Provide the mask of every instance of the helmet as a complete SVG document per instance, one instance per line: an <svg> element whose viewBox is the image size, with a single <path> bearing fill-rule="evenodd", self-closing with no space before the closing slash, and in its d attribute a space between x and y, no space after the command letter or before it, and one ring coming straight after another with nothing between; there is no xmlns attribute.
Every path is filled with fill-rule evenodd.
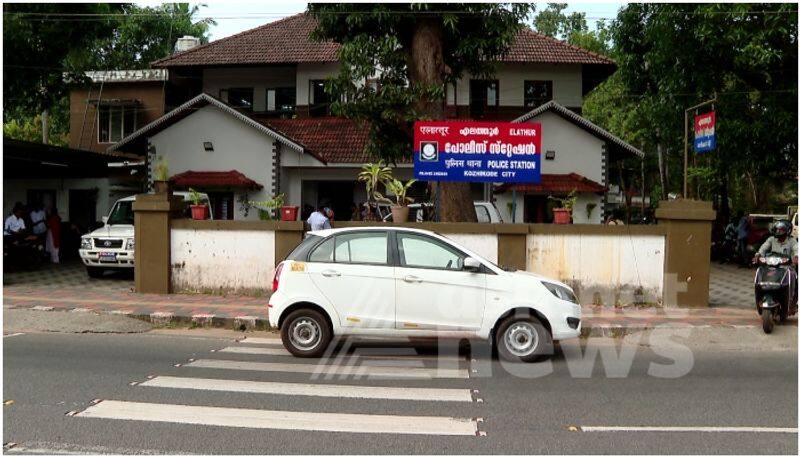
<svg viewBox="0 0 800 457"><path fill-rule="evenodd" d="M782 238L780 237L785 237L791 232L792 228L791 223L787 220L779 220L773 224L772 229L772 234L777 237Z"/></svg>

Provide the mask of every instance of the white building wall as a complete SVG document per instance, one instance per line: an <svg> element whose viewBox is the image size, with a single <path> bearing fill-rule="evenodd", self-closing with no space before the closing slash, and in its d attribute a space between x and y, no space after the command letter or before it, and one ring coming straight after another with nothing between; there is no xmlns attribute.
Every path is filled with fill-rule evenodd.
<svg viewBox="0 0 800 457"><path fill-rule="evenodd" d="M665 237L660 235L644 235L614 234L594 235L572 234L528 234L527 239L527 270L560 280L572 286L582 304L601 303L605 305L634 302L637 290L641 291L645 302L658 303L662 302L664 269Z"/></svg>
<svg viewBox="0 0 800 457"><path fill-rule="evenodd" d="M323 80L338 73L339 69L339 63L302 63L297 65L296 81L297 99L297 105L302 106L309 105L309 81L314 80Z"/></svg>
<svg viewBox="0 0 800 457"><path fill-rule="evenodd" d="M243 217L243 210L238 200L239 196L246 192L248 200L263 201L272 198L273 139L261 132L213 106L209 105L198 110L196 112L150 138L150 142L155 148L156 155L166 157L171 177L187 170L200 171L224 171L237 170L265 187L259 190L234 191L234 219L259 219L256 211L250 211L247 218ZM206 140L213 143L214 151L205 151L203 145Z"/></svg>
<svg viewBox="0 0 800 457"><path fill-rule="evenodd" d="M604 141L578 127L553 112L545 112L529 122L540 122L542 128L541 173L546 174L563 174L576 173L602 185L603 181L603 151ZM555 151L555 160L545 160L545 153L550 150Z"/></svg>
<svg viewBox="0 0 800 457"><path fill-rule="evenodd" d="M171 236L172 285L176 291L208 292L223 291L245 292L262 291L270 289L275 260L275 235L273 231L265 230L214 230L172 229Z"/></svg>
<svg viewBox="0 0 800 457"><path fill-rule="evenodd" d="M259 67L237 68L208 68L203 70L203 91L215 97L221 97L220 90L234 88L247 88L252 87L254 91L253 111L266 111L266 92L268 88L289 87L294 87L296 83L296 70L294 66L285 67Z"/></svg>
<svg viewBox="0 0 800 457"><path fill-rule="evenodd" d="M495 75L489 79L499 80L499 106L524 106L524 80L553 81L553 97L556 102L569 107L581 107L583 102L582 83L582 68L580 64L539 64L507 63L498 65ZM466 74L458 81L455 96L456 104L464 106L469 105L469 87L472 76ZM453 99L452 94L448 95L448 104Z"/></svg>

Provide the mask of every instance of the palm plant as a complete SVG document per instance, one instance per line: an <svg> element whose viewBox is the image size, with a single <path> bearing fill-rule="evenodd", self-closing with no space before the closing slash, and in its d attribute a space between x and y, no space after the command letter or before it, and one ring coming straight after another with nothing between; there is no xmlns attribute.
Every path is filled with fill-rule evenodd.
<svg viewBox="0 0 800 457"><path fill-rule="evenodd" d="M387 190L394 194L398 206L405 206L414 201L413 198L407 197L407 191L416 181L416 179L411 179L404 184L402 181L393 178L385 182Z"/></svg>
<svg viewBox="0 0 800 457"><path fill-rule="evenodd" d="M377 188L380 183L386 183L392 179L392 173L391 168L387 166L381 159L378 163L368 163L362 166L362 170L358 175L358 181L365 183L366 191L368 199L373 201L384 200L383 196L377 192Z"/></svg>

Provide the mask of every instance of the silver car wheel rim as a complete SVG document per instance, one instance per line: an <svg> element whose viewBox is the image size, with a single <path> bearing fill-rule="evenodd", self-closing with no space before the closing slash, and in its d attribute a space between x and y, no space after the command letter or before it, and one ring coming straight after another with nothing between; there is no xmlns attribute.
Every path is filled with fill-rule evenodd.
<svg viewBox="0 0 800 457"><path fill-rule="evenodd" d="M312 350L320 344L321 338L321 330L319 324L313 319L306 317L302 317L293 321L290 327L290 340L293 346L305 351Z"/></svg>
<svg viewBox="0 0 800 457"><path fill-rule="evenodd" d="M534 352L538 346L539 340L538 332L534 326L527 322L516 322L505 331L505 344L510 353L518 357L528 356Z"/></svg>

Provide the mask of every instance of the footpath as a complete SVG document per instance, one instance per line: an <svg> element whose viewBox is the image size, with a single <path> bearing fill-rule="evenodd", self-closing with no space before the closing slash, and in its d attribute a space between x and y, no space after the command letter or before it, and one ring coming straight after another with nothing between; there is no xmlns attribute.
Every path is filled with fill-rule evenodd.
<svg viewBox="0 0 800 457"><path fill-rule="evenodd" d="M60 312L90 312L128 316L149 322L159 326L182 326L219 327L240 330L269 330L267 303L269 297L258 297L229 295L183 294L162 295L140 294L124 290L95 290L83 287L31 285L5 285L3 293L4 308ZM667 308L628 308L616 309L605 307L583 306L583 336L620 336L639 331L667 327L685 327L694 328L729 327L736 328L760 326L759 318L752 308L720 307L697 309ZM787 325L797 326L797 318L791 318Z"/></svg>

